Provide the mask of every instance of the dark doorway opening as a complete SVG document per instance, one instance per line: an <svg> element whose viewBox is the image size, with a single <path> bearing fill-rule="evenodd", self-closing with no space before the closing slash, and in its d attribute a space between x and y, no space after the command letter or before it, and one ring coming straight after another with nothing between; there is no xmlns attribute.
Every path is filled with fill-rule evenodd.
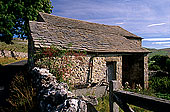
<svg viewBox="0 0 170 112"><path fill-rule="evenodd" d="M106 62L107 69L106 72L107 76L107 80L108 82L112 80L116 80L116 61L111 61L113 62Z"/></svg>
<svg viewBox="0 0 170 112"><path fill-rule="evenodd" d="M140 84L143 88L144 86L144 55L126 55L122 57L122 85L125 86L125 83L128 82L130 87L134 89L136 86L136 84Z"/></svg>

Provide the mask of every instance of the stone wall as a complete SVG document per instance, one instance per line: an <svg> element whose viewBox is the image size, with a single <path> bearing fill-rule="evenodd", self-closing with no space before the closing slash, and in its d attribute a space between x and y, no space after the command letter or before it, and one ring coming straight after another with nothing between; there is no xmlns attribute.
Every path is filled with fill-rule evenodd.
<svg viewBox="0 0 170 112"><path fill-rule="evenodd" d="M97 83L97 82L101 82L102 81L107 82L106 80L108 76L107 76L106 72L107 68L107 62L114 62L115 60L116 64L116 80L118 80L120 84L121 87L122 79L122 56L112 56L110 57L94 57L93 62L93 67L92 78L92 82Z"/></svg>
<svg viewBox="0 0 170 112"><path fill-rule="evenodd" d="M83 85L89 83L94 83L107 82L107 77L108 77L106 73L107 67L107 62L116 62L116 78L119 82L121 85L122 81L122 56L111 55L109 56L98 56L86 55L84 56L70 56L66 59L69 61L70 61L71 66L70 71L72 72L64 74L64 78L69 80L71 84L76 85ZM62 59L58 58L56 59L59 60L55 63L58 65L64 65L59 61ZM44 65L43 67L45 67Z"/></svg>
<svg viewBox="0 0 170 112"><path fill-rule="evenodd" d="M90 67L89 63L90 65L90 60L91 56L87 55L88 56L77 56L79 57L72 56L71 61L72 65L71 72L71 77L70 77L72 82L70 83L79 84L85 84L87 81L88 76L90 73Z"/></svg>
<svg viewBox="0 0 170 112"><path fill-rule="evenodd" d="M105 57L94 57L93 60L93 64L91 77L91 79L92 77L91 82L96 83L101 81L102 80L106 82L107 77L106 76L106 68L107 70L106 66L106 62Z"/></svg>
<svg viewBox="0 0 170 112"><path fill-rule="evenodd" d="M144 87L147 88L148 88L148 55L145 55L144 58Z"/></svg>
<svg viewBox="0 0 170 112"><path fill-rule="evenodd" d="M36 87L37 93L38 103L39 101L40 112L97 112L93 105L97 105L97 100L96 98L91 96L87 97L82 96L76 97L69 89L68 85L65 83L58 83L55 76L52 75L54 74L49 73L49 70L42 68L41 69L36 67L31 71L31 72L34 77L34 83Z"/></svg>
<svg viewBox="0 0 170 112"><path fill-rule="evenodd" d="M18 58L16 57L27 58L28 57L28 53L19 52L11 51L4 50L0 50L0 57L9 57Z"/></svg>
<svg viewBox="0 0 170 112"><path fill-rule="evenodd" d="M135 86L135 84L141 84L141 86L146 87L147 87L148 79L147 66L147 57L145 57L145 59L143 54L125 55L121 56L116 55L112 54L114 55L101 55L95 56L91 55L81 56L72 56L70 59L70 60L72 64L71 69L71 73L64 75L67 76L69 79L70 83L71 83L74 85L85 85L88 83L95 83L107 82L107 62L116 62L116 80L120 81L119 82L120 88L122 85L122 83L129 82L131 86ZM145 66L145 70L144 68Z"/></svg>
<svg viewBox="0 0 170 112"><path fill-rule="evenodd" d="M81 56L82 60L82 61L75 59L75 57L72 58L72 61L73 65L71 71L71 75L72 73L71 78L73 82L74 80L74 84L85 84L86 82L97 83L102 82L100 81L106 82L107 77L106 70L107 69L106 62L115 61L117 62L116 73L117 81L118 79L121 85L122 79L122 57L120 56L104 57L99 57L85 56Z"/></svg>

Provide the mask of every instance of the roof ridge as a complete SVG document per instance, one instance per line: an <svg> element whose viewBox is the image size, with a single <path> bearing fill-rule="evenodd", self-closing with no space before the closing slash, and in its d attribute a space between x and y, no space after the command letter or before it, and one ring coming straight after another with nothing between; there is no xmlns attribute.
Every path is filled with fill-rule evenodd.
<svg viewBox="0 0 170 112"><path fill-rule="evenodd" d="M90 21L81 20L70 18L58 16L46 13L42 12L39 12L39 13L43 18L43 14L49 15L50 16L57 17L61 18L75 21L79 21L91 24L102 25L112 27L120 27L121 28L120 26L116 25L110 25L98 23L88 22ZM123 29L124 28L122 28L122 29Z"/></svg>
<svg viewBox="0 0 170 112"><path fill-rule="evenodd" d="M75 19L63 17L50 14L42 12L39 12L39 14L40 14L44 21L48 23L48 20L43 16L45 15L53 17L56 19L62 19L67 20L73 22L80 22L80 24L85 24L93 26L91 25L93 25L101 27L108 29L109 28L110 29L115 28L119 28L118 31L119 32L120 32L119 29L123 31L124 34L126 33L127 35L126 34L127 37L142 38L132 33L117 25L109 25L97 23L94 23L82 20ZM79 29L83 29L80 27L85 27L83 26L79 26L78 30ZM63 25L63 27L69 27L67 25ZM91 29L86 27L86 29L91 30ZM62 26L60 25L54 25L57 26ZM73 25L72 28L74 28ZM125 35L123 35L121 36L125 36Z"/></svg>

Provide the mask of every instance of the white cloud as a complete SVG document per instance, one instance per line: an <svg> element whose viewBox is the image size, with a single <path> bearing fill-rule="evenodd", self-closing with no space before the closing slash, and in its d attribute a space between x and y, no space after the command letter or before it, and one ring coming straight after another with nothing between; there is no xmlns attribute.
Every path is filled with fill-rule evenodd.
<svg viewBox="0 0 170 112"><path fill-rule="evenodd" d="M143 41L165 41L170 40L170 38L152 38L148 39L143 39Z"/></svg>
<svg viewBox="0 0 170 112"><path fill-rule="evenodd" d="M170 47L170 45L165 45L163 46Z"/></svg>
<svg viewBox="0 0 170 112"><path fill-rule="evenodd" d="M159 45L164 44L170 44L170 42L154 42L151 44L161 44Z"/></svg>
<svg viewBox="0 0 170 112"><path fill-rule="evenodd" d="M119 25L125 24L122 22L118 23L114 23L116 24L120 24Z"/></svg>
<svg viewBox="0 0 170 112"><path fill-rule="evenodd" d="M146 27L159 26L166 24L167 23L160 23L156 24L151 24Z"/></svg>

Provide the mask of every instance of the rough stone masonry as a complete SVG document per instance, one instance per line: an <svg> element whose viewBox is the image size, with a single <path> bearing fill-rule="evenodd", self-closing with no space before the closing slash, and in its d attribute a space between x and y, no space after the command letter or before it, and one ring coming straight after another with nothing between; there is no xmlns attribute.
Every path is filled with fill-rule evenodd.
<svg viewBox="0 0 170 112"><path fill-rule="evenodd" d="M96 104L97 100L93 97L84 98L86 97L83 96L75 97L75 96L72 92L68 90L69 88L67 84L65 83L58 83L55 76L52 75L54 74L49 73L49 70L42 68L41 69L36 67L32 69L32 74L34 74L34 82L38 91L37 95L38 97L40 109L41 112L97 112L91 103ZM88 98L90 98L90 100L91 102L88 101Z"/></svg>

